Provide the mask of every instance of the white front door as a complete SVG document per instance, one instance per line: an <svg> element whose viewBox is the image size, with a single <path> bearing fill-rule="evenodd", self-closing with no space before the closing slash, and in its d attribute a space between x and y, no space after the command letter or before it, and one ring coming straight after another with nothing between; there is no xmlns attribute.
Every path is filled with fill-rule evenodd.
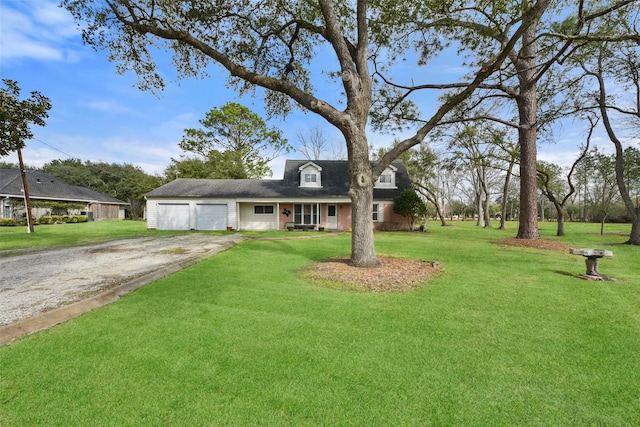
<svg viewBox="0 0 640 427"><path fill-rule="evenodd" d="M327 205L326 226L327 229L337 229L338 225L337 206L338 205Z"/></svg>

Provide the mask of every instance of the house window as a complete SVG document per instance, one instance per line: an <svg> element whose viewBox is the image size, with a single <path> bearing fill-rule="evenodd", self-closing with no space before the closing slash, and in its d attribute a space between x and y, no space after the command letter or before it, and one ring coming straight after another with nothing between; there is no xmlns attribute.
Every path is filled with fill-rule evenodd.
<svg viewBox="0 0 640 427"><path fill-rule="evenodd" d="M275 210L273 205L255 205L254 208L254 214L257 215L270 215L274 214Z"/></svg>
<svg viewBox="0 0 640 427"><path fill-rule="evenodd" d="M294 207L294 220L296 224L318 224L318 204L295 204Z"/></svg>
<svg viewBox="0 0 640 427"><path fill-rule="evenodd" d="M305 187L318 188L322 186L321 167L312 162L308 162L298 168L300 173L299 177L300 181L300 186Z"/></svg>
<svg viewBox="0 0 640 427"><path fill-rule="evenodd" d="M373 221L376 222L381 222L382 220L382 208L380 204L373 204Z"/></svg>
<svg viewBox="0 0 640 427"><path fill-rule="evenodd" d="M396 188L395 185L396 178L395 173L397 168L391 165L378 177L375 183L374 188Z"/></svg>

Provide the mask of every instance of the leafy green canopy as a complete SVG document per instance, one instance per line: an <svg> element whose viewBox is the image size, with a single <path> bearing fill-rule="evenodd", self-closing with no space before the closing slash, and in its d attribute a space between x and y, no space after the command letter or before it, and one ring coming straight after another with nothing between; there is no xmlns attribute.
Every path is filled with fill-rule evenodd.
<svg viewBox="0 0 640 427"><path fill-rule="evenodd" d="M262 118L247 107L234 102L229 102L219 109L214 108L207 113L205 118L199 121L204 129L186 129L185 134L179 146L185 152L194 154L197 158L185 160L192 166L200 165L205 176L188 176L194 178L261 178L272 173L267 164L284 152L288 152L291 148L279 129L268 127Z"/></svg>
<svg viewBox="0 0 640 427"><path fill-rule="evenodd" d="M417 219L425 216L427 211L425 203L418 195L415 191L406 189L394 201L394 206L393 208L394 212L408 219L410 224L412 230Z"/></svg>
<svg viewBox="0 0 640 427"><path fill-rule="evenodd" d="M318 5L312 2L267 0L263 2L223 0L218 1L110 0L98 3L85 0L63 0L63 4L83 26L83 38L89 45L107 50L120 73L132 70L138 75L138 86L144 90L158 91L163 89L165 84L154 58L159 48L172 52L174 65L179 77L209 77L210 65L218 63L232 73L228 83L241 93L253 91L256 85L266 87L266 109L273 114L287 113L291 107L288 97L277 93L286 85L288 90L311 91L310 72L305 66L314 55L318 37L324 30L321 26L321 13Z"/></svg>
<svg viewBox="0 0 640 427"><path fill-rule="evenodd" d="M36 91L31 92L31 97L23 100L19 100L21 91L16 81L8 79L3 79L4 87L0 89L0 156L4 156L20 149L25 146L25 141L31 139L33 135L30 128L32 124L40 126L45 126L44 119L48 117L48 110L52 107L49 99Z"/></svg>
<svg viewBox="0 0 640 427"><path fill-rule="evenodd" d="M129 215L133 218L142 217L145 204L144 194L161 185L163 181L161 177L146 174L140 167L125 163L121 164L101 162L82 161L78 159L66 159L62 160L54 160L44 165L41 170L70 184L85 187L97 192L125 201L130 204Z"/></svg>

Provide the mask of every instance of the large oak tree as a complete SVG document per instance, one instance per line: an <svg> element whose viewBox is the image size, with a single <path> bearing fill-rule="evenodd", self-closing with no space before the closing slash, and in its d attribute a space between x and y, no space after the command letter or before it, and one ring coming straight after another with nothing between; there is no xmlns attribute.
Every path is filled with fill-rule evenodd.
<svg viewBox="0 0 640 427"><path fill-rule="evenodd" d="M367 267L380 265L375 253L372 216L373 186L380 173L402 152L420 143L434 126L456 105L468 97L489 75L498 70L532 23L537 22L552 0L524 1L522 6L509 11L511 24L499 40L481 52L483 65L476 68L465 81L447 87L455 89L411 137L399 143L374 165L370 162L367 128L373 103L388 86L383 80L373 78L373 60L388 52L388 65L423 48L411 42L397 46L397 35L406 33L406 20L395 20L393 10L401 11L409 4L390 0L369 1L365 0L342 1L322 0L295 1L272 0L255 1L165 0L62 0L64 4L81 24L84 40L94 47L107 50L121 73L133 69L139 77L139 86L144 89L161 89L164 84L156 65L157 48L170 50L177 72L183 77L207 75L213 63L228 71L229 83L242 93L263 87L268 112L286 114L293 104L319 115L341 132L346 142L350 180L350 195L353 207L351 263L356 266ZM319 70L337 78L335 89L318 91L312 84L327 80ZM424 16L428 18L430 9L440 10L443 2L420 2ZM389 47L404 47L406 55L398 54ZM504 0L494 0L499 6Z"/></svg>
<svg viewBox="0 0 640 427"><path fill-rule="evenodd" d="M446 121L492 120L517 129L520 166L520 209L518 239L536 239L540 237L537 222L537 176L536 169L538 134L542 124L553 119L553 114L540 111L541 99L554 98L558 89L544 80L572 56L577 45L599 40L598 27L615 22L624 22L612 38L638 40L638 34L628 30L637 26L639 0L557 0L543 4L532 0L476 1L442 0L437 8L431 8L431 2L415 2L394 15L404 21L411 30L425 34L421 46L426 53L439 48L443 40L436 35L444 33L450 43L452 39L460 46L459 51L471 65L490 67L496 72L480 86L481 92L464 115L447 117ZM512 27L517 23L520 10L524 10L535 5L544 7L527 28L517 44L509 46L508 59L500 67L488 60L495 45L507 45ZM392 105L396 108L381 116L406 119L415 114L406 100L411 94L424 89L433 89L444 85L394 85L397 102ZM507 109L496 108L494 103L501 98L515 105L513 118ZM499 114L474 114L477 106L482 111L493 110Z"/></svg>

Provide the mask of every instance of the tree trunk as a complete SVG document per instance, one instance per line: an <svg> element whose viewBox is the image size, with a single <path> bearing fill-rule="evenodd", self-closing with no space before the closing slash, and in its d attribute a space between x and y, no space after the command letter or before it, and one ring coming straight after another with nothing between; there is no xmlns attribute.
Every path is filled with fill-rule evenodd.
<svg viewBox="0 0 640 427"><path fill-rule="evenodd" d="M523 39L523 48L515 63L518 72L519 88L519 93L516 99L519 115L519 125L518 129L520 148L520 205L518 238L531 240L540 238L537 219L537 170L536 166L537 158L537 86L535 82L536 60L537 53L535 43L537 24L535 21L525 32Z"/></svg>
<svg viewBox="0 0 640 427"><path fill-rule="evenodd" d="M352 182L350 190L350 194L352 202L352 238L351 265L358 267L373 267L381 265L375 254L373 226L373 212L372 208L373 204L373 186L370 179L371 174L369 169L369 175L364 172L357 172L351 175ZM354 180L358 180L358 184L354 184Z"/></svg>
<svg viewBox="0 0 640 427"><path fill-rule="evenodd" d="M565 222L565 216L563 207L558 203L554 203L555 209L556 207L557 217L557 236L565 236L565 230L564 226Z"/></svg>
<svg viewBox="0 0 640 427"><path fill-rule="evenodd" d="M491 221L490 202L491 202L488 194L485 194L484 205L484 210L485 222L484 227L491 227Z"/></svg>
<svg viewBox="0 0 640 427"><path fill-rule="evenodd" d="M512 174L515 161L515 156L512 156L507 171L503 188L502 197L501 215L500 226L499 228L503 230L506 229L507 203L508 203L508 192L510 181Z"/></svg>
<svg viewBox="0 0 640 427"><path fill-rule="evenodd" d="M491 227L490 199L487 183L486 171L485 166L481 166L481 168L478 173L479 173L479 181L482 195L483 193L484 195L483 203L484 221L483 227Z"/></svg>
<svg viewBox="0 0 640 427"><path fill-rule="evenodd" d="M629 240L625 243L633 245L640 245L640 209L637 209L637 213L635 218L632 223L631 233L630 234Z"/></svg>
<svg viewBox="0 0 640 427"><path fill-rule="evenodd" d="M519 229L516 238L527 239L536 239L540 238L537 220L537 193L536 160L537 154L535 120L533 120L531 126L527 129L521 127L520 131L521 149L520 182L520 198ZM535 107L530 111L524 111L535 118ZM535 99L535 93L531 96Z"/></svg>
<svg viewBox="0 0 640 427"><path fill-rule="evenodd" d="M600 223L600 235L603 236L604 234L604 229L606 217L608 216L608 212L605 211Z"/></svg>
<svg viewBox="0 0 640 427"><path fill-rule="evenodd" d="M445 217L440 207L439 203L434 203L435 209L436 207L437 216L439 217L441 224L441 226L446 226L446 222Z"/></svg>
<svg viewBox="0 0 640 427"><path fill-rule="evenodd" d="M482 196L480 192L476 192L476 204L477 214L478 216L476 225L482 227L486 226L485 225L484 204L483 206Z"/></svg>
<svg viewBox="0 0 640 427"><path fill-rule="evenodd" d="M623 200L626 210L632 221L632 228L629 239L626 243L634 245L640 245L640 207L635 206L625 182L624 171L624 153L621 141L617 137L611 124L606 106L606 97L604 81L601 72L598 76L600 90L600 95L598 100L604 126L611 141L615 147L615 163L616 181L621 197ZM604 217L602 226L604 228Z"/></svg>
<svg viewBox="0 0 640 427"><path fill-rule="evenodd" d="M351 134L347 136L348 147L350 184L349 194L352 202L352 238L351 261L352 266L367 268L381 266L380 262L376 257L374 240L373 217L373 190L374 182L371 165L369 158L368 145L364 129L360 131L351 129Z"/></svg>
<svg viewBox="0 0 640 427"><path fill-rule="evenodd" d="M441 226L443 226L443 227L447 225L445 216L442 215L442 213L439 214L440 218Z"/></svg>

